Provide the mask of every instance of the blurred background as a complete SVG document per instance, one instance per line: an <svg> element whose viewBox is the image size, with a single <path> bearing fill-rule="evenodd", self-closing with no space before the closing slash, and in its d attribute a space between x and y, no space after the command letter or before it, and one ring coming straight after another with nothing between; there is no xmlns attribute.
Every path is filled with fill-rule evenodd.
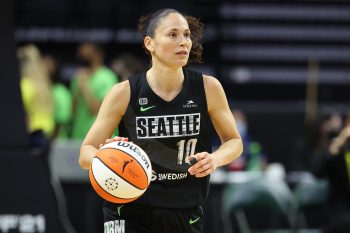
<svg viewBox="0 0 350 233"><path fill-rule="evenodd" d="M164 1L70 0L5 0L0 4L1 42L0 68L2 72L1 103L3 111L1 118L0 168L2 193L0 203L0 232L102 232L102 203L90 186L86 171L82 171L78 166L79 146L95 118L102 100L111 87L134 73L149 68L149 60L142 47L142 38L137 32L137 21L141 15L165 7L174 8L185 14L196 16L205 24L203 40L204 55L202 64L189 64L192 69L217 77L223 85L244 142L244 153L238 160L218 170L211 178L211 190L205 208L205 233L253 232L350 232L350 114L350 2L337 0L272 1L262 0L229 1L221 0ZM213 149L220 145L217 136L213 135Z"/></svg>

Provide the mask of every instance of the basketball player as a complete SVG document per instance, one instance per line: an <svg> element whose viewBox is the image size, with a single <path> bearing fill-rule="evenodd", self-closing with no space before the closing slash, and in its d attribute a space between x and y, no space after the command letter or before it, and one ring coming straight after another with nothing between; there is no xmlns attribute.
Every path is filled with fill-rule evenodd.
<svg viewBox="0 0 350 233"><path fill-rule="evenodd" d="M121 205L106 202L104 206L105 232L146 233L198 233L203 231L203 215L201 206L204 202L208 194L209 182L209 174L213 173L217 168L230 162L239 157L242 151L242 140L237 130L235 121L230 109L223 89L218 80L213 77L184 68L189 60L197 62L201 61L202 47L200 41L202 34L202 24L195 17L185 16L173 9L162 9L155 13L141 18L139 22L139 29L144 39L144 46L151 59L151 68L144 72L131 76L128 80L114 86L103 102L97 118L86 137L81 147L80 162L82 168L88 169L95 154L100 144L114 140L128 140L123 138L110 139L116 126L120 128L120 134L144 149L152 161L153 173L152 182L146 192L138 199L132 203ZM222 144L215 152L211 153L209 129L210 120L221 139Z"/></svg>

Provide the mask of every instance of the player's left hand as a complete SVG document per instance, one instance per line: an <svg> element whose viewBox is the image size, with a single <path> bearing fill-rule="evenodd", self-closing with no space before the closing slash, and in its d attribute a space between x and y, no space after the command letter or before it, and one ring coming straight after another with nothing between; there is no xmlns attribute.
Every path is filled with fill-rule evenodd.
<svg viewBox="0 0 350 233"><path fill-rule="evenodd" d="M205 152L200 152L202 153L198 153L189 157L189 160L194 159L197 161L197 162L188 169L188 172L192 175L196 176L197 178L202 177L204 177L214 172L218 166L214 158L209 153Z"/></svg>

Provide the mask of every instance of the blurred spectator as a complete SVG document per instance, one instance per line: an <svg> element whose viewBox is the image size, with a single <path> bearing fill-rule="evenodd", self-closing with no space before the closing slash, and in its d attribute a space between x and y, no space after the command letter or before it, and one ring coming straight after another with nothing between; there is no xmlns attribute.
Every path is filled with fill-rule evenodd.
<svg viewBox="0 0 350 233"><path fill-rule="evenodd" d="M83 139L94 122L103 99L114 84L118 82L118 79L114 72L105 66L104 65L104 52L101 46L90 42L87 42L80 45L77 52L78 59L80 63L80 67L72 81L71 85L73 97L73 113L72 134L72 138Z"/></svg>
<svg viewBox="0 0 350 233"><path fill-rule="evenodd" d="M325 177L327 174L327 168L330 157L329 149L331 141L339 134L343 126L343 122L342 118L340 114L335 112L324 117L319 124L318 129L316 129L317 133L315 133L316 137L317 137L315 145L313 149L313 152L311 164L311 170L316 176L321 177Z"/></svg>
<svg viewBox="0 0 350 233"><path fill-rule="evenodd" d="M49 80L48 73L44 64L38 48L33 45L28 45L18 48L17 54L20 62L20 71L21 79L20 83L21 87L22 97L27 118L28 127L33 139L41 140L43 136L47 138L52 134L54 128L53 111L53 103L51 93L51 81ZM31 142L35 144L41 144L41 142Z"/></svg>
<svg viewBox="0 0 350 233"><path fill-rule="evenodd" d="M343 125L343 120L339 113L333 113L322 122L319 144L315 155L313 172L314 172L316 176L328 179L329 183L329 194L327 206L327 215L329 219L325 222L326 228L325 232L347 232L346 229L349 230L350 222L350 178L349 180L350 172L350 124Z"/></svg>
<svg viewBox="0 0 350 233"><path fill-rule="evenodd" d="M43 56L43 60L47 70L50 78L52 82L52 93L53 103L54 109L53 109L55 125L54 131L52 135L53 138L57 137L66 138L69 136L69 123L71 122L72 114L72 96L68 88L65 86L60 78L59 71L59 64L56 58L52 55L47 54Z"/></svg>
<svg viewBox="0 0 350 233"><path fill-rule="evenodd" d="M243 111L239 110L232 110L232 114L234 115L236 122L238 130L239 131L243 141L243 151L242 155L237 159L228 165L228 169L231 171L240 171L244 170L251 171L259 171L263 170L266 166L266 160L264 155L263 155L261 146L259 142L252 141L248 131L248 121L246 116Z"/></svg>
<svg viewBox="0 0 350 233"><path fill-rule="evenodd" d="M343 126L343 121L342 117L339 113L335 112L330 115L326 117L323 121L321 125L318 144L316 149L316 153L318 151L323 151L328 150L331 140L332 140L338 135L341 130Z"/></svg>
<svg viewBox="0 0 350 233"><path fill-rule="evenodd" d="M331 142L329 146L329 150L331 162L335 167L331 167L336 171L331 171L329 175L334 175L335 180L332 181L334 186L331 191L331 195L330 198L333 198L332 205L335 205L334 201L338 202L338 206L349 214L350 214L350 124L346 124L340 132Z"/></svg>
<svg viewBox="0 0 350 233"><path fill-rule="evenodd" d="M128 77L136 73L144 71L146 67L145 63L140 59L139 59L133 55L128 53L125 53L113 59L110 65L111 69L117 74L121 81L127 80Z"/></svg>
<svg viewBox="0 0 350 233"><path fill-rule="evenodd" d="M316 122L310 124L305 127L305 132L303 137L298 138L293 146L293 150L291 152L291 157L289 160L291 170L298 171L314 171L320 162L325 161L321 158L324 156L324 152L328 150L329 144L332 138L338 134L341 129L343 125L343 121L342 116L338 113L333 111L333 113L328 114L324 116L319 117Z"/></svg>

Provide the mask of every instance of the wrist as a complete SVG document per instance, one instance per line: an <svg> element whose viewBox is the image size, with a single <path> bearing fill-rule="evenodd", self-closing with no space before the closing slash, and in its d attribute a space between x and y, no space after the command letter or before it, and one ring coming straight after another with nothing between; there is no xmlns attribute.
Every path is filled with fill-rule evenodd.
<svg viewBox="0 0 350 233"><path fill-rule="evenodd" d="M219 167L222 166L221 163L221 161L217 155L216 157L214 153L212 153L207 156L211 158L214 170L215 170Z"/></svg>

